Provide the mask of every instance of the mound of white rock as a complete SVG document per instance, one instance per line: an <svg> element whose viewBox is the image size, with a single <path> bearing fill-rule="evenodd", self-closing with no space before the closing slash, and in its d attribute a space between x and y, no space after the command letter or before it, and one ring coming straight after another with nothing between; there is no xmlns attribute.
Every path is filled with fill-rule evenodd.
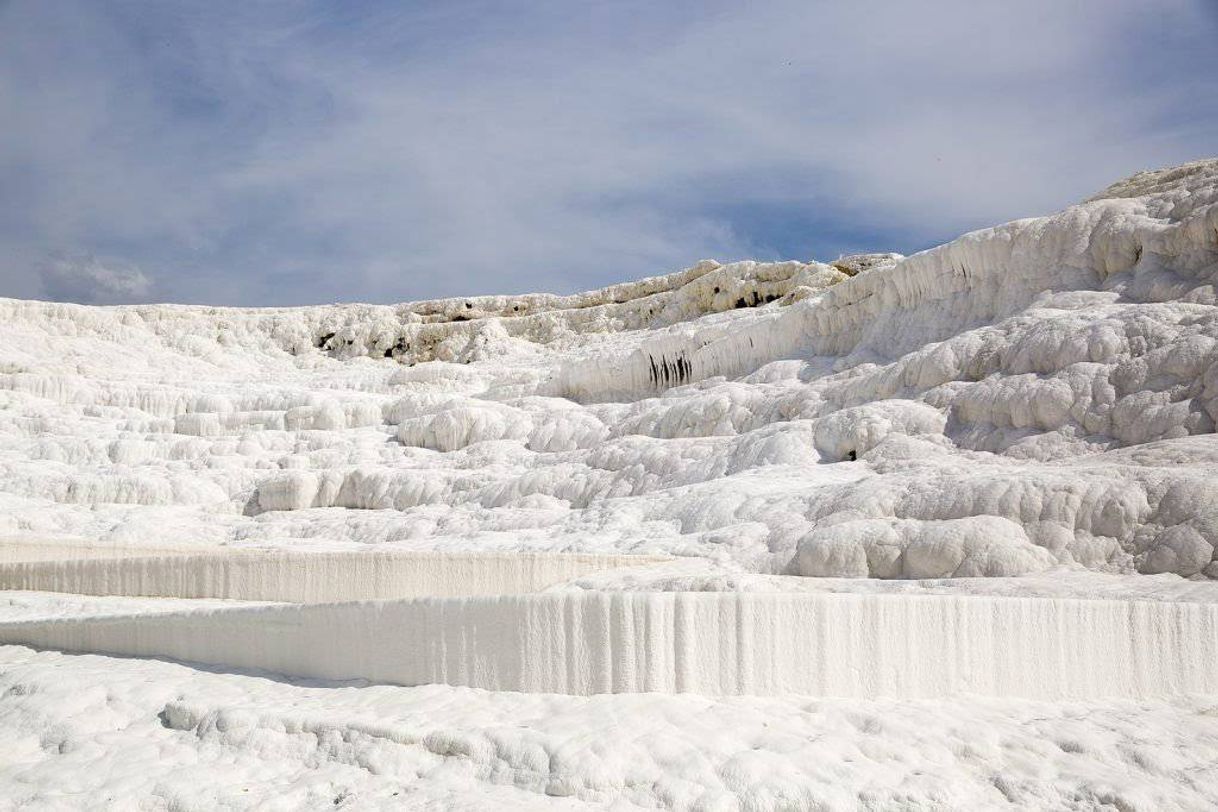
<svg viewBox="0 0 1218 812"><path fill-rule="evenodd" d="M812 576L845 576L918 579L923 578L1015 576L1047 569L1056 563L1054 556L1045 549L1032 544L1022 527L1008 519L985 515L950 520L864 519L828 524L811 532L800 542L795 564L798 574Z"/></svg>
<svg viewBox="0 0 1218 812"><path fill-rule="evenodd" d="M1218 578L1218 215L1218 160L1135 177L1065 212L981 230L915 256L868 255L821 262L703 262L678 273L572 296L476 297L384 307L361 305L255 310L157 305L103 308L0 299L0 532L105 542L343 549L385 544L413 549L656 553L706 557L725 571L895 578L1017 575L1059 566Z"/></svg>

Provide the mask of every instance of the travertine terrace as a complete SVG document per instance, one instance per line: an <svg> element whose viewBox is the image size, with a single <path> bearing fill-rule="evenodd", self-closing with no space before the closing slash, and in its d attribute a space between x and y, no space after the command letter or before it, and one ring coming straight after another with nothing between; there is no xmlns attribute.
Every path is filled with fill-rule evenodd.
<svg viewBox="0 0 1218 812"><path fill-rule="evenodd" d="M424 805L479 798L500 807L590 803L687 809L837 808L1021 803L1059 808L1203 808L1216 803L1218 642L1218 160L1135 175L1058 214L1006 223L912 256L873 254L819 261L700 263L680 272L572 296L487 296L397 305L248 309L163 305L104 307L0 299L0 589L0 706L2 794L51 809L57 799L40 767L49 748L79 763L71 792L89 793L91 765L103 765L139 798L174 798L178 809L242 804L238 777L206 782L206 793L117 763L167 757L205 772L225 763L284 788L287 808L331 797L318 775L387 808L406 784ZM908 771L891 782L847 767L880 747L905 752ZM937 795L915 776L950 774L959 795ZM784 719L814 717L825 738L812 744ZM1049 766L1008 785L1030 763Z"/></svg>

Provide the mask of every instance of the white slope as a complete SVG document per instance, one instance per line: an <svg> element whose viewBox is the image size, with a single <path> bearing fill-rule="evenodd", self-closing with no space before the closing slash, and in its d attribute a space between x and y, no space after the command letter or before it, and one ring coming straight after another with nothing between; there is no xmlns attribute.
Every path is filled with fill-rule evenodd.
<svg viewBox="0 0 1218 812"><path fill-rule="evenodd" d="M1112 700L1045 701L964 699L914 701L640 695L560 696L486 692L462 688L284 684L264 677L214 673L165 662L64 655L0 647L0 798L19 810L133 809L212 810L577 810L940 810L1209 810L1218 806L1218 706L1212 697L1148 701Z"/></svg>
<svg viewBox="0 0 1218 812"><path fill-rule="evenodd" d="M1133 178L1065 212L983 230L910 258L889 255L839 263L702 263L678 274L574 296L484 297L388 307L355 305L257 310L156 305L108 308L0 300L0 531L128 544L349 547L387 543L404 548L638 552L704 556L739 571L909 578L1018 575L1065 564L1106 570L1218 575L1218 445L1213 434L1218 405L1218 161Z"/></svg>

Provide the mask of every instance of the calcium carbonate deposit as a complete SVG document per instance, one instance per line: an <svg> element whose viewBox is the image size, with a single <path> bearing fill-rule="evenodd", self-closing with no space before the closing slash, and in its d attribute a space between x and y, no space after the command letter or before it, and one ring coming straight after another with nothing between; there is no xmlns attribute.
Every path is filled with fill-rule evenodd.
<svg viewBox="0 0 1218 812"><path fill-rule="evenodd" d="M823 262L715 262L578 295L486 296L396 305L250 309L165 305L106 307L0 299L0 590L0 752L0 803L32 809L401 808L941 809L945 808L1208 809L1218 802L1218 159L1134 176L1063 212L975 232L918 255L870 254Z"/></svg>

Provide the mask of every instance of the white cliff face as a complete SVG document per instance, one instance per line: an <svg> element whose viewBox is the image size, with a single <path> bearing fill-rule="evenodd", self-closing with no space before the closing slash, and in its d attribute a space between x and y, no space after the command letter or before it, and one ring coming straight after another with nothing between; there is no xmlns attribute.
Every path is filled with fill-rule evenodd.
<svg viewBox="0 0 1218 812"><path fill-rule="evenodd" d="M1100 570L1218 577L1218 292L1218 160L1135 177L1061 213L980 231L915 256L878 255L833 263L703 263L675 274L574 296L481 297L385 307L357 305L278 309L141 306L104 308L0 299L0 534L124 544L358 549L360 544L412 549L648 553L703 557L724 572L911 578L1021 575L1065 564Z"/></svg>
<svg viewBox="0 0 1218 812"><path fill-rule="evenodd" d="M107 617L69 616L0 623L0 645L148 657L338 681L357 679L409 686L443 684L532 694L687 693L917 699L960 695L1049 699L1218 695L1218 602L1046 599L982 596L561 590L543 594L225 607L197 606L187 599L178 613L157 606ZM263 577L263 589L278 579ZM475 577L467 595L481 586Z"/></svg>

